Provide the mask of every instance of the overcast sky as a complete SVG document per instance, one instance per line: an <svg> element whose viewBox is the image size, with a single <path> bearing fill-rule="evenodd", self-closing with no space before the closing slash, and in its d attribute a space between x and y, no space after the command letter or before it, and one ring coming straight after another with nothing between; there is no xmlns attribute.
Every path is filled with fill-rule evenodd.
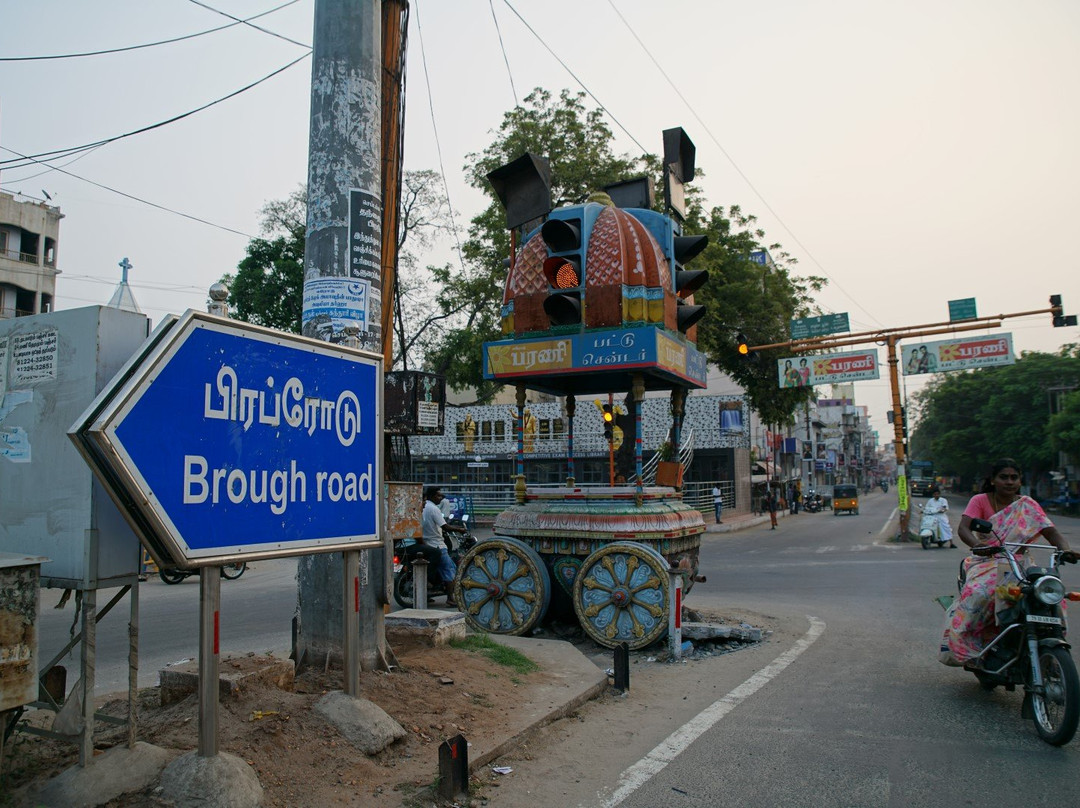
<svg viewBox="0 0 1080 808"><path fill-rule="evenodd" d="M849 312L853 331L947 321L947 300L976 297L979 315L1045 309L1049 293L1063 293L1067 312L1080 313L1080 291L1071 247L1080 218L1080 4L1072 0L806 0L745 2L670 0L411 0L405 168L444 170L457 220L462 226L484 205L481 195L462 181L465 156L488 145L505 112L533 88L586 90L611 113L616 153L660 152L662 129L682 125L696 143L701 185L711 205L740 205L798 260L799 271L831 279L818 301L827 312ZM264 203L287 195L306 180L310 59L306 59L247 92L181 121L101 147L73 162L55 161L66 172L0 165L0 187L42 199L45 191L62 210L57 308L107 303L128 256L135 299L156 323L165 313L205 307L206 288L240 261ZM0 61L0 146L28 155L78 146L155 124L228 95L305 55L305 47L238 25L184 41L121 53L58 60ZM192 0L1 0L0 57L41 56L118 48L171 39L231 22ZM1076 329L1052 329L1048 314L1005 321L1017 350L1051 350L1080 337ZM311 44L314 0L301 0L255 23L304 45ZM888 382L858 382L856 400L871 405L872 423L887 441ZM243 19L267 11L287 0L208 0L207 5ZM171 214L100 186L168 208ZM927 377L908 378L909 394Z"/></svg>

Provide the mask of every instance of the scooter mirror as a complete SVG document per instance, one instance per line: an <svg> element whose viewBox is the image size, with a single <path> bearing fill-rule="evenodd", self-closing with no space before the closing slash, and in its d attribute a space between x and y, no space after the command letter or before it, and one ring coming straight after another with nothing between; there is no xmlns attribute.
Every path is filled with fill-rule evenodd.
<svg viewBox="0 0 1080 808"><path fill-rule="evenodd" d="M970 529L975 532L980 533L988 533L992 532L992 524L986 520L972 518L970 525Z"/></svg>

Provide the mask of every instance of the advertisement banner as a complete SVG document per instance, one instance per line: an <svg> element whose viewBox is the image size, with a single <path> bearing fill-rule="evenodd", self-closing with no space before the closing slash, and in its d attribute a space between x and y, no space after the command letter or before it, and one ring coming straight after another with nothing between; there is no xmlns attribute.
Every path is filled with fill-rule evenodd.
<svg viewBox="0 0 1080 808"><path fill-rule="evenodd" d="M913 375L971 368L1015 364L1011 334L998 334L993 336L971 337L957 337L940 341L905 345L902 350L903 375Z"/></svg>
<svg viewBox="0 0 1080 808"><path fill-rule="evenodd" d="M842 382L864 380L872 380L880 378L880 372L877 349L821 355L794 357L777 360L779 387L801 387Z"/></svg>

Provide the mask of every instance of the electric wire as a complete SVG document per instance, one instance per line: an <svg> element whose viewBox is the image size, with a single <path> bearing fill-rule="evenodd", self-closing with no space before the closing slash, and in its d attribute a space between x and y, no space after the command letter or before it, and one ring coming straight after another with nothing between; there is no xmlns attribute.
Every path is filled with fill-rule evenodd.
<svg viewBox="0 0 1080 808"><path fill-rule="evenodd" d="M501 31L494 7L494 0L489 0L489 5L496 30L500 46L506 67L511 88L515 104L515 108L520 106L512 73L509 63L506 48L502 36Z"/></svg>
<svg viewBox="0 0 1080 808"><path fill-rule="evenodd" d="M650 153L597 97L571 69L563 60L556 51L551 48L513 6L508 0L502 0L505 4L537 40L556 60L578 84L584 91L603 111L619 129L623 131L638 148L645 154Z"/></svg>
<svg viewBox="0 0 1080 808"><path fill-rule="evenodd" d="M270 30L252 24L247 20L242 19L210 6L198 0L188 0L193 4L237 22L247 25L254 29L287 42L306 48L310 50L311 46Z"/></svg>
<svg viewBox="0 0 1080 808"><path fill-rule="evenodd" d="M427 92L429 111L431 119L438 159L451 225L451 230L455 242L457 256L464 276L466 271L464 264L462 247L458 233L454 211L454 207L451 201L434 109L432 91L420 16L419 0L413 0L416 10L417 31L420 42L420 50Z"/></svg>
<svg viewBox="0 0 1080 808"><path fill-rule="evenodd" d="M235 22L198 32L153 42L102 50L63 54L13 57L0 57L0 62L11 62L57 60L115 54L180 42L224 30L268 15L294 4L300 0L290 0L276 7L242 20L234 18Z"/></svg>
<svg viewBox="0 0 1080 808"><path fill-rule="evenodd" d="M285 71L311 55L310 51L269 74L229 94L189 111L160 122L142 127L136 130L79 146L53 150L25 156L16 159L0 160L0 165L9 168L17 168L27 165L29 161L36 163L40 162L42 158L61 159L77 154L82 151L95 148L156 129L177 122L237 96L255 87ZM18 155L17 151L6 149Z"/></svg>
<svg viewBox="0 0 1080 808"><path fill-rule="evenodd" d="M79 175L56 166L49 166L54 170L65 175L126 198L178 216L253 240L255 236L238 230L214 223L196 216L172 209L165 206L119 190ZM23 158L42 165L50 165L46 162L32 158L7 147L0 147Z"/></svg>
<svg viewBox="0 0 1080 808"><path fill-rule="evenodd" d="M847 297L874 322L881 326L880 321L876 318L834 278L825 269L812 253L799 239L783 219L772 207L719 141L712 131L690 103L634 30L612 0L607 0L610 6L664 78L683 102L697 121L705 130L709 137L758 199L808 257L843 294Z"/></svg>

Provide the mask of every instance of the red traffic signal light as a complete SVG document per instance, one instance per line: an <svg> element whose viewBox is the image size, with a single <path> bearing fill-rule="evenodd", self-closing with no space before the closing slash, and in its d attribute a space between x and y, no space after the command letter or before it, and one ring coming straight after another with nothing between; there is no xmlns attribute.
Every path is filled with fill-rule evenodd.
<svg viewBox="0 0 1080 808"><path fill-rule="evenodd" d="M583 283L582 266L584 253L579 220L550 219L541 227L541 237L552 254L543 261L542 269L546 280L553 291L544 301L543 307L553 326L580 324L582 320L582 288Z"/></svg>

